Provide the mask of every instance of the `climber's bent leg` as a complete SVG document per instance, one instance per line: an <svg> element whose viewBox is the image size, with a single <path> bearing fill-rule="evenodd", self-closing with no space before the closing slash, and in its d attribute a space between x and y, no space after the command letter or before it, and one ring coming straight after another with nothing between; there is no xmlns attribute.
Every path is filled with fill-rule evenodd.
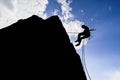
<svg viewBox="0 0 120 80"><path fill-rule="evenodd" d="M83 33L79 33L78 36L77 40L74 42L79 42L80 39L81 41L81 35L82 37Z"/></svg>

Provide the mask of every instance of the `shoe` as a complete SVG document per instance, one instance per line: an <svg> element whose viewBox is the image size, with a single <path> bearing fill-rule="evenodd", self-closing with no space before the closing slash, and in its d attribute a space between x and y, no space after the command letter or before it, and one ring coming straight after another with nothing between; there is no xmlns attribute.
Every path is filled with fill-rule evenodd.
<svg viewBox="0 0 120 80"><path fill-rule="evenodd" d="M80 41L79 43L74 46L79 46L80 45Z"/></svg>

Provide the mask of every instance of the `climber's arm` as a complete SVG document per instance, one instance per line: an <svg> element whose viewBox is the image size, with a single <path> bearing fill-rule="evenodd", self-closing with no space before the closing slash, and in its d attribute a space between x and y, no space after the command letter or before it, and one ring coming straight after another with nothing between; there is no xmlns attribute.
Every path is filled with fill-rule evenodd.
<svg viewBox="0 0 120 80"><path fill-rule="evenodd" d="M95 31L97 29L91 29L88 31Z"/></svg>

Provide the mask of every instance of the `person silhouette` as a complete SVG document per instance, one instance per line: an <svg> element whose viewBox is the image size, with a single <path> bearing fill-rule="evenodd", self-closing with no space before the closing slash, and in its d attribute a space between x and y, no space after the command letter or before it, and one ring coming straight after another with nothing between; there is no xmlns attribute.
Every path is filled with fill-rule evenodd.
<svg viewBox="0 0 120 80"><path fill-rule="evenodd" d="M90 31L94 31L96 29L89 29L88 26L84 25L82 25L82 27L84 30L84 31L78 34L78 37L76 41L74 41L79 43L75 45L78 46L81 44L82 39L84 39L89 38L90 40L91 33L90 35Z"/></svg>

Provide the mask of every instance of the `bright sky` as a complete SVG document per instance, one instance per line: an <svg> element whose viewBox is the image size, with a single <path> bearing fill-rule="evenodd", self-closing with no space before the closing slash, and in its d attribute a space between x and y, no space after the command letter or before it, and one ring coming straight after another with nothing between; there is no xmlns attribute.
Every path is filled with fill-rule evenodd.
<svg viewBox="0 0 120 80"><path fill-rule="evenodd" d="M6 27L7 26L15 22L20 19L24 19L34 14L39 16L45 19L53 15L59 15L59 16L62 21L65 28L67 32L80 32L82 31L81 26L83 24L87 25L90 28L96 28L96 32L92 32L92 36L93 36L87 43L85 46L86 62L87 67L92 80L120 80L120 61L119 63L120 55L120 30L119 32L120 28L120 8L119 10L120 4L120 0L0 0L0 28ZM77 34L70 34L68 33L72 42L74 43ZM80 48L76 48L77 51L80 56L81 54L81 50Z"/></svg>

